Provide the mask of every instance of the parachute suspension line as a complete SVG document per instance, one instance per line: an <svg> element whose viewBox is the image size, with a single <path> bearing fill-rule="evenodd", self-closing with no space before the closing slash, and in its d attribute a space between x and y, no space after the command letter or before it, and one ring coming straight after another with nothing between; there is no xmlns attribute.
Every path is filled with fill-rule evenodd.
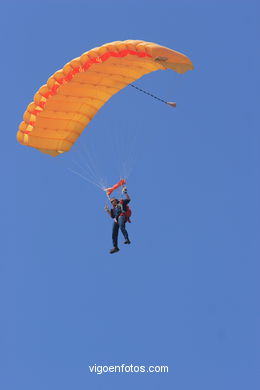
<svg viewBox="0 0 260 390"><path fill-rule="evenodd" d="M88 182L93 184L100 188L101 188L101 186L96 176L92 173L91 173L90 169L88 170L86 170L86 166L81 165L78 161L74 160L71 161L84 173L77 172L79 171L76 172L75 169L69 169L72 173L76 174ZM81 156L81 154L78 155Z"/></svg>
<svg viewBox="0 0 260 390"><path fill-rule="evenodd" d="M128 179L132 172L137 159L136 145L137 143L137 134L134 134L131 138L132 145L131 146L129 153L128 158L125 162L125 178Z"/></svg>
<svg viewBox="0 0 260 390"><path fill-rule="evenodd" d="M132 134L131 132L131 136L130 138L130 134L126 133L124 136L123 148L124 152L124 157L123 161L120 161L120 178L123 179L127 180L129 177L133 169L134 163L136 159L136 148L137 134Z"/></svg>
<svg viewBox="0 0 260 390"><path fill-rule="evenodd" d="M102 190L103 190L103 187L102 187L93 181L89 179L80 173L76 171L71 169L72 168L68 168L68 170L76 175L77 175L83 179L83 180L88 182L96 186Z"/></svg>
<svg viewBox="0 0 260 390"><path fill-rule="evenodd" d="M106 186L102 178L98 169L97 164L93 157L91 153L90 147L87 149L84 144L82 146L83 150L78 149L78 155L81 159L84 167L80 167L83 169L85 177L87 176L89 180L89 182L96 183L96 186L97 184L99 188L105 188ZM78 166L80 165L76 162Z"/></svg>
<svg viewBox="0 0 260 390"><path fill-rule="evenodd" d="M89 154L85 149L83 144L83 154L81 150L79 150L79 154L84 162L85 167L88 169L89 173L89 174L93 176L93 178L97 179L98 177L98 176L94 168L94 164L90 159Z"/></svg>
<svg viewBox="0 0 260 390"><path fill-rule="evenodd" d="M161 102L175 108L176 107L176 103L174 102L168 102L154 95L149 92L142 89L133 84L130 84L128 85L144 93Z"/></svg>
<svg viewBox="0 0 260 390"><path fill-rule="evenodd" d="M98 183L98 179L96 174L94 172L90 165L87 161L85 161L82 155L81 151L79 151L79 155L84 162L82 167L77 161L74 161L74 163L81 167L84 172L89 176L89 178L97 183Z"/></svg>
<svg viewBox="0 0 260 390"><path fill-rule="evenodd" d="M103 180L100 175L99 175L95 166L95 162L91 157L88 150L86 154L86 150L83 144L83 150L79 149L78 148L77 155L77 160L73 159L72 162L76 167L76 169L74 169L68 168L70 172L71 172L80 177L85 181L94 185L103 190L107 187L106 186Z"/></svg>
<svg viewBox="0 0 260 390"><path fill-rule="evenodd" d="M85 151L86 159L87 157L89 162L86 160L88 167L90 167L94 173L94 174L98 181L98 184L103 188L107 187L104 179L100 172L100 168L97 164L97 162L94 158L92 153L92 149L91 151L90 148L87 149L86 145L83 145L83 147ZM92 165L92 169L91 167Z"/></svg>

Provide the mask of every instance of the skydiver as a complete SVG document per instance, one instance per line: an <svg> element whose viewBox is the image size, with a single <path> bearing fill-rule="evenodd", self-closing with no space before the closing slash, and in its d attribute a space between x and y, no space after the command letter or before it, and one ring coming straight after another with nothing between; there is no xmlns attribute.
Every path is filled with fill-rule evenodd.
<svg viewBox="0 0 260 390"><path fill-rule="evenodd" d="M111 198L110 200L112 207L110 210L107 204L105 205L105 209L109 216L114 219L113 227L112 232L112 237L113 247L110 251L111 254L118 252L120 250L118 247L118 239L119 227L125 239L124 244L129 244L131 243L128 236L128 233L125 227L126 221L130 222L129 217L129 212L130 210L127 205L131 200L127 192L127 188L125 186L122 191L122 194L125 194L126 199L121 199L120 201L116 198Z"/></svg>

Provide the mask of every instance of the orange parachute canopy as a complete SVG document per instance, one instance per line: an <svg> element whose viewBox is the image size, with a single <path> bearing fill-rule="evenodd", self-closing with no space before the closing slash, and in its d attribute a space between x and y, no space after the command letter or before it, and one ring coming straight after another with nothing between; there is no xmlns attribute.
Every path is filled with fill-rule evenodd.
<svg viewBox="0 0 260 390"><path fill-rule="evenodd" d="M137 40L115 41L95 48L72 60L48 79L47 84L42 86L34 97L34 101L29 104L24 114L24 120L20 125L17 135L18 141L22 144L33 147L45 153L56 156L69 150L98 111L112 96L120 90L145 74L158 70L171 69L179 73L184 73L188 70L193 69L193 64L185 55L154 43Z"/></svg>
<svg viewBox="0 0 260 390"><path fill-rule="evenodd" d="M126 183L125 179L121 179L120 181L113 186L109 188L104 189L104 191L108 194L106 195L110 196L112 192L121 186L123 186L125 183L126 185Z"/></svg>

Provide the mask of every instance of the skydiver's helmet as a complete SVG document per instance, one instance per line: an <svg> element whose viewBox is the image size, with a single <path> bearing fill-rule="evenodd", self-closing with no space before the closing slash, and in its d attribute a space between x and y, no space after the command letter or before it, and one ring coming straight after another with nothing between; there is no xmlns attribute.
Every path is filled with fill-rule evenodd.
<svg viewBox="0 0 260 390"><path fill-rule="evenodd" d="M117 205L119 203L119 200L116 198L111 198L110 201L112 205L115 200Z"/></svg>

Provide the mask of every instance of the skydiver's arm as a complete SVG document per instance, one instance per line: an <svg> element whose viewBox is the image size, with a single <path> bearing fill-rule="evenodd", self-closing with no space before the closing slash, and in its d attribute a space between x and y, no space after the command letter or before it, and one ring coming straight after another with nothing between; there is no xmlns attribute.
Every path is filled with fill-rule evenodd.
<svg viewBox="0 0 260 390"><path fill-rule="evenodd" d="M125 194L126 199L130 202L131 199L127 192Z"/></svg>
<svg viewBox="0 0 260 390"><path fill-rule="evenodd" d="M127 203L129 203L131 199L127 192L127 187L124 187L122 191L122 194L125 194L125 196L128 201Z"/></svg>
<svg viewBox="0 0 260 390"><path fill-rule="evenodd" d="M111 218L113 218L112 213L113 212L109 209L108 205L105 205L105 210Z"/></svg>

